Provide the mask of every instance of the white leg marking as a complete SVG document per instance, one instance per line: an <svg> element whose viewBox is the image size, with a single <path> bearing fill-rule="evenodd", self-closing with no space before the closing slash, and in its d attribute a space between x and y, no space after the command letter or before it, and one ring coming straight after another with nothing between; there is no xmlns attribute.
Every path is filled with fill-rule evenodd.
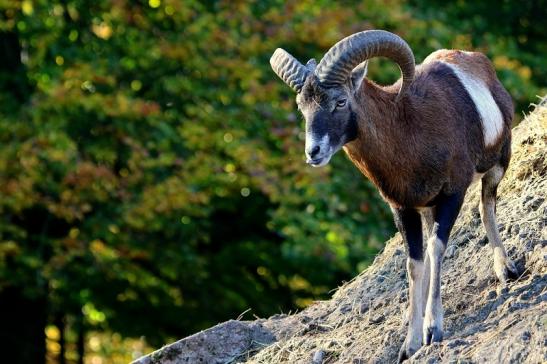
<svg viewBox="0 0 547 364"><path fill-rule="evenodd" d="M503 118L500 110L493 98L490 91L483 81L475 78L459 68L455 65L448 63L444 63L452 69L471 97L481 118L485 144L487 146L494 144L497 140L503 129Z"/></svg>
<svg viewBox="0 0 547 364"><path fill-rule="evenodd" d="M428 331L432 330L433 334L433 340L436 341L442 339L443 323L443 312L441 296L441 268L445 247L442 241L435 234L428 239L427 251L430 261L430 277L428 297L425 311L425 315L423 325L424 342L428 336ZM434 232L436 232L436 227L434 227Z"/></svg>
<svg viewBox="0 0 547 364"><path fill-rule="evenodd" d="M502 284L505 284L509 273L517 274L517 270L513 262L508 258L500 236L495 213L496 197L491 195L484 196L484 192L481 197L480 210L481 219L485 228L490 245L493 251L494 263L494 270L499 280ZM487 172L493 183L497 185L503 176L503 170L501 166L496 166Z"/></svg>
<svg viewBox="0 0 547 364"><path fill-rule="evenodd" d="M437 233L434 230L435 225L434 223L433 212L433 208L424 208L419 211L422 217L422 224L424 227L424 235L426 242ZM423 308L422 315L425 315L425 309L429 291L430 277L431 264L429 255L426 250L424 261L424 269L422 290L423 300Z"/></svg>
<svg viewBox="0 0 547 364"><path fill-rule="evenodd" d="M423 281L424 265L423 261L420 261L409 258L407 260L407 268L409 279L409 325L405 342L407 354L411 355L422 346L423 309Z"/></svg>
<svg viewBox="0 0 547 364"><path fill-rule="evenodd" d="M422 316L425 316L426 303L427 303L429 293L430 277L431 267L429 255L426 252L424 260L424 272L422 280Z"/></svg>

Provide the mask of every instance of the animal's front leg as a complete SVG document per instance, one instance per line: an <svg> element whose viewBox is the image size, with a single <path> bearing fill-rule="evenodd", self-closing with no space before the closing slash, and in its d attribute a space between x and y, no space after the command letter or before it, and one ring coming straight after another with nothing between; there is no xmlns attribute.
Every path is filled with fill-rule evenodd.
<svg viewBox="0 0 547 364"><path fill-rule="evenodd" d="M427 239L431 238L437 232L433 232L434 222L433 208L421 208L420 212L422 219L422 223L424 235ZM429 255L425 253L424 263L423 286L422 285L423 303L423 310L422 315L425 315L425 310L429 291L430 275L430 262Z"/></svg>
<svg viewBox="0 0 547 364"><path fill-rule="evenodd" d="M429 238L427 244L427 253L429 258L430 268L430 276L429 289L423 325L423 334L424 344L428 345L432 342L440 342L443 338L443 311L441 297L441 271L442 261L450 233L461 207L463 201L464 193L455 194L441 197L434 211L434 225L432 233Z"/></svg>
<svg viewBox="0 0 547 364"><path fill-rule="evenodd" d="M422 231L420 217L419 213L413 209L393 209L396 224L402 236L408 251L407 269L409 284L409 305L408 310L409 324L407 334L399 353L399 363L412 356L422 345L423 307L423 277L424 271L423 252Z"/></svg>

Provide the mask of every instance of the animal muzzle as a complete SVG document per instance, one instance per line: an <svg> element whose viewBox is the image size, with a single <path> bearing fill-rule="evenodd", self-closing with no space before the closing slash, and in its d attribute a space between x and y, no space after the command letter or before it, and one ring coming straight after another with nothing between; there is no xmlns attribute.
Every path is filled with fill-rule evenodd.
<svg viewBox="0 0 547 364"><path fill-rule="evenodd" d="M323 137L319 138L314 137L313 135L309 135L306 139L306 146L305 150L306 158L306 163L307 163L314 167L318 167L326 165L330 160L333 153L333 149L330 144L328 135L324 135Z"/></svg>

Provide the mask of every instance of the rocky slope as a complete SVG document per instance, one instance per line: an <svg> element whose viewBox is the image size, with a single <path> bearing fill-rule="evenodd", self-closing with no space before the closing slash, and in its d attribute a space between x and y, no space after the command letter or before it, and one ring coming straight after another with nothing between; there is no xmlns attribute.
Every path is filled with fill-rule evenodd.
<svg viewBox="0 0 547 364"><path fill-rule="evenodd" d="M443 264L442 293L445 311L445 337L444 342L421 348L408 362L531 363L547 363L547 105L543 103L513 130L513 156L510 168L499 188L498 219L503 240L510 256L523 274L504 288L495 279L492 256L478 212L480 183L470 187L464 206L452 233ZM396 361L398 350L404 338L408 288L405 270L405 255L400 236L396 236L387 242L384 250L369 268L350 282L340 287L330 300L316 303L298 314L280 315L254 321L229 321L167 346L134 362L139 364L164 363L239 363L386 363Z"/></svg>

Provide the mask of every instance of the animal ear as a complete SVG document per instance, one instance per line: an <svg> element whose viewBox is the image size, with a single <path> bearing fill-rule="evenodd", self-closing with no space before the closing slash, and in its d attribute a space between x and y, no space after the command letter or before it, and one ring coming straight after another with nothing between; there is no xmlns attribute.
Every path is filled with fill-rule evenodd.
<svg viewBox="0 0 547 364"><path fill-rule="evenodd" d="M354 92L358 90L359 90L363 80L366 76L368 68L368 60L363 62L354 68L352 71L350 79L351 79L351 86Z"/></svg>

